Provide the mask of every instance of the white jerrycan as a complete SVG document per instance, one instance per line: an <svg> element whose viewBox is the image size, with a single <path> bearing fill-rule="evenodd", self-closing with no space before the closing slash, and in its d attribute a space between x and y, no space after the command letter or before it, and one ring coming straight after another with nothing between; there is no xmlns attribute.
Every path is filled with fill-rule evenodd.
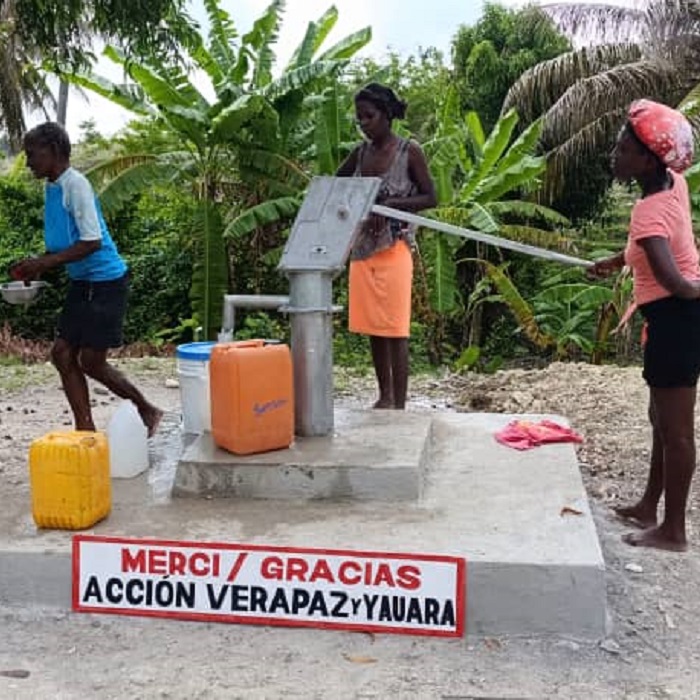
<svg viewBox="0 0 700 700"><path fill-rule="evenodd" d="M107 429L110 458L110 472L112 478L133 478L148 468L149 464L148 456L147 431L132 401L124 400L117 408L110 420Z"/></svg>

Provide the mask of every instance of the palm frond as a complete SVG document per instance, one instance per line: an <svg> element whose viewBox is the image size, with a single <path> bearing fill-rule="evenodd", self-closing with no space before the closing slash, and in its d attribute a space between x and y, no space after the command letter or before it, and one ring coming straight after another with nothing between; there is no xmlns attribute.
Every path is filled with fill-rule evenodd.
<svg viewBox="0 0 700 700"><path fill-rule="evenodd" d="M667 101L674 102L674 97L683 93L679 78L678 71L670 65L664 65L647 61L640 61L617 66L578 81L565 91L561 97L545 115L545 124L541 137L545 147L550 148L562 143L584 127L590 120L590 115L606 114L629 105L633 100L651 95L659 97L663 95L667 96ZM580 108L585 104L586 109Z"/></svg>
<svg viewBox="0 0 700 700"><path fill-rule="evenodd" d="M580 3L569 4L559 3L550 3L539 6L541 10L552 19L556 27L578 45L596 45L614 43L636 42L644 34L647 18L645 10L647 6L646 0L637 0L634 7L622 7L614 4Z"/></svg>
<svg viewBox="0 0 700 700"><path fill-rule="evenodd" d="M567 181L566 174L571 167L571 163L577 163L601 153L611 152L616 136L625 119L627 108L623 107L604 114L588 124L565 142L548 153L546 174L541 193L542 200L547 203L551 203L563 194L563 187Z"/></svg>
<svg viewBox="0 0 700 700"><path fill-rule="evenodd" d="M524 72L507 93L502 109L502 115L514 107L527 124L552 107L566 90L580 80L610 69L618 65L640 61L641 52L638 46L633 44L615 44L578 49L540 63Z"/></svg>

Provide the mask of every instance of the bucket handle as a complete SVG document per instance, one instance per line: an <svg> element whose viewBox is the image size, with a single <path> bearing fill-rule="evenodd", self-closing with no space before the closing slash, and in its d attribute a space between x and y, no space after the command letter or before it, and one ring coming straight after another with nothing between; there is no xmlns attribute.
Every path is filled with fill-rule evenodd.
<svg viewBox="0 0 700 700"><path fill-rule="evenodd" d="M242 349L245 348L252 348L261 347L265 345L265 340L261 339L251 339L249 340L235 341L230 345L233 347Z"/></svg>
<svg viewBox="0 0 700 700"><path fill-rule="evenodd" d="M213 347L214 349L218 348L231 349L235 349L258 348L271 345L279 345L282 341L275 339L249 339L247 340L233 341L219 344Z"/></svg>

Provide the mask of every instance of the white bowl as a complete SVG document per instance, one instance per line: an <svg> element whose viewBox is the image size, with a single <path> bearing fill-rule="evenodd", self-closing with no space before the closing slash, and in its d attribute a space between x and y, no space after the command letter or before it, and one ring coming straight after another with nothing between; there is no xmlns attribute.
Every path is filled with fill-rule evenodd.
<svg viewBox="0 0 700 700"><path fill-rule="evenodd" d="M32 281L28 286L22 281L13 281L0 285L0 292L4 300L11 304L23 304L27 305L33 302L41 289L48 284L43 281Z"/></svg>

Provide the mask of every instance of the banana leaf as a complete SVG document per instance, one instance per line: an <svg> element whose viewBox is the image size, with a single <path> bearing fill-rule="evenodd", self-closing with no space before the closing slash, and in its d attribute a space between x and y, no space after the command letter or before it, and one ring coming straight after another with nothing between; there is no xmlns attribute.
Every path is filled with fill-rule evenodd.
<svg viewBox="0 0 700 700"><path fill-rule="evenodd" d="M294 51L286 69L288 71L310 63L313 57L336 24L338 17L338 10L332 5L317 21L309 22L305 36L301 43Z"/></svg>
<svg viewBox="0 0 700 700"><path fill-rule="evenodd" d="M208 102L203 96L192 84L184 72L174 67L167 68L167 76L160 75L156 70L144 63L138 63L134 61L128 61L123 53L113 46L107 46L104 50L104 55L116 63L125 66L128 73L137 82L152 103L158 106L170 107L177 105L186 108L194 107L203 110L208 109Z"/></svg>
<svg viewBox="0 0 700 700"><path fill-rule="evenodd" d="M210 143L217 144L240 141L240 132L245 127L252 130L256 135L259 144L269 146L276 140L279 123L278 114L266 99L260 95L252 94L246 94L221 111L212 121Z"/></svg>
<svg viewBox="0 0 700 700"><path fill-rule="evenodd" d="M218 0L203 0L209 25L209 51L215 64L220 67L222 73L229 74L233 69L237 60L234 48L234 43L238 36L235 26L228 13L221 8Z"/></svg>
<svg viewBox="0 0 700 700"><path fill-rule="evenodd" d="M345 37L320 55L317 60L320 61L344 61L353 57L356 53L367 45L372 40L372 32L371 27L366 27Z"/></svg>
<svg viewBox="0 0 700 700"><path fill-rule="evenodd" d="M281 22L281 18L286 3L282 0L274 0L268 7L263 14L254 24L253 30L243 37L243 41L255 50L256 58L250 87L259 88L271 83L275 56L272 46L276 43Z"/></svg>
<svg viewBox="0 0 700 700"><path fill-rule="evenodd" d="M433 285L430 291L430 302L433 309L440 314L447 314L455 310L458 305L457 271L454 256L456 246L454 242L444 235L434 234L434 245L432 251L432 258L428 261L433 273Z"/></svg>
<svg viewBox="0 0 700 700"><path fill-rule="evenodd" d="M152 187L158 183L168 182L172 176L172 167L155 156L143 156L134 155L115 158L108 161L104 161L85 171L85 176L90 180L99 196L102 209L108 216L117 214L128 201Z"/></svg>
<svg viewBox="0 0 700 700"><path fill-rule="evenodd" d="M576 283L558 285L543 290L532 298L533 304L544 303L559 305L593 306L598 307L603 304L612 301L614 296L612 289L596 284Z"/></svg>
<svg viewBox="0 0 700 700"><path fill-rule="evenodd" d="M310 64L285 72L277 79L273 81L263 89L262 94L268 99L272 101L293 90L308 90L312 84L318 80L336 76L347 62L338 60L317 60Z"/></svg>
<svg viewBox="0 0 700 700"><path fill-rule="evenodd" d="M198 233L192 236L195 247L195 258L190 295L194 316L202 327L206 338L215 339L217 330L221 327L224 295L228 292L228 268L226 251L223 238L223 223L216 204L203 200L198 205L194 223Z"/></svg>
<svg viewBox="0 0 700 700"><path fill-rule="evenodd" d="M554 339L540 329L535 319L533 309L521 295L515 286L505 273L504 268L496 266L486 261L481 261L487 275L493 283L500 295L502 300L508 307L515 318L520 328L529 340L541 349L546 349L555 345Z"/></svg>
<svg viewBox="0 0 700 700"><path fill-rule="evenodd" d="M74 85L85 88L134 113L146 116L155 115L156 111L144 100L143 91L137 86L126 84L116 84L91 72L77 72L69 74L61 74L61 79Z"/></svg>
<svg viewBox="0 0 700 700"><path fill-rule="evenodd" d="M518 114L512 110L499 119L483 145L483 151L481 156L477 161L468 177L467 182L460 193L460 200L468 201L483 183L485 178L493 169L508 147L514 129L518 121ZM475 134L472 128L469 134Z"/></svg>
<svg viewBox="0 0 700 700"><path fill-rule="evenodd" d="M224 240L236 239L247 236L255 230L280 221L291 220L295 217L301 205L301 197L284 197L267 201L247 209L232 220L226 227L223 233Z"/></svg>
<svg viewBox="0 0 700 700"><path fill-rule="evenodd" d="M524 156L531 155L535 155L538 142L541 134L543 123L542 118L536 120L524 130L510 147L504 157L498 163L498 170L506 170L513 166Z"/></svg>
<svg viewBox="0 0 700 700"><path fill-rule="evenodd" d="M319 175L331 175L335 173L339 165L340 157L339 149L340 145L341 120L337 87L334 87L327 91L316 112L316 127L314 136L316 169Z"/></svg>
<svg viewBox="0 0 700 700"><path fill-rule="evenodd" d="M539 157L525 156L515 165L504 171L475 183L471 190L474 200L483 203L500 199L503 195L533 183L539 175L545 171L546 167L545 158ZM459 197L464 201L462 192Z"/></svg>

